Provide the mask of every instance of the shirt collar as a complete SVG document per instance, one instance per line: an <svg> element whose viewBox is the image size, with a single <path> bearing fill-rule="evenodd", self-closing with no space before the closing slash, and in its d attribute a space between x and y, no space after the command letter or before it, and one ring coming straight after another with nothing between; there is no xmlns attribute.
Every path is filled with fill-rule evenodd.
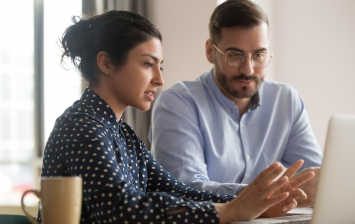
<svg viewBox="0 0 355 224"><path fill-rule="evenodd" d="M84 103L91 108L94 113L100 120L102 122L110 127L114 132L118 131L122 124L122 119L118 120L109 105L97 94L92 90L88 88L86 88L83 93L80 100L85 102Z"/></svg>
<svg viewBox="0 0 355 224"><path fill-rule="evenodd" d="M235 105L234 101L231 100L226 97L221 91L217 85L213 77L213 73L211 72L214 70L210 70L210 71L205 73L204 75L204 79L205 79L207 84L209 88L213 94L217 99L223 108L227 108L229 109L234 105ZM262 84L257 92L251 99L250 106L250 110L254 110L259 106L261 105L261 98L262 88L263 84Z"/></svg>

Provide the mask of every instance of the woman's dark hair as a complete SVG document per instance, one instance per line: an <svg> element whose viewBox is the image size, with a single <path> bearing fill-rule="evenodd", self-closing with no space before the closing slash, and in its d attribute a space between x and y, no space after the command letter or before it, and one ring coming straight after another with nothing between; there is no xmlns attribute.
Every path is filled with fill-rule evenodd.
<svg viewBox="0 0 355 224"><path fill-rule="evenodd" d="M267 14L263 11L261 7L252 2L248 0L228 0L216 7L214 11L211 16L209 26L210 37L213 43L216 44L221 40L221 28L226 27L238 26L249 29L259 25L264 22L269 26L269 22Z"/></svg>
<svg viewBox="0 0 355 224"><path fill-rule="evenodd" d="M109 56L113 64L119 68L123 66L126 62L129 52L137 46L149 40L153 37L157 38L162 41L161 35L157 28L145 18L134 12L122 11L117 11L113 10L87 19L80 19L80 17L74 16L72 17L73 25L66 29L61 40L61 43L64 50L61 59L62 65L64 57L70 57L74 65L81 71L82 75L88 82L92 82L96 81L95 72L97 69L97 63L96 59L97 55L100 51L106 52Z"/></svg>

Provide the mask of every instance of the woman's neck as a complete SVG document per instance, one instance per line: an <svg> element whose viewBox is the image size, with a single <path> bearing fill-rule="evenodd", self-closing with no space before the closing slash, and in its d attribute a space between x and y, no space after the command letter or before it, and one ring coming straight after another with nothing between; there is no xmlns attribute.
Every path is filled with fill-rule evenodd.
<svg viewBox="0 0 355 224"><path fill-rule="evenodd" d="M116 116L116 118L119 120L121 118L124 111L127 107L127 105L125 105L117 99L110 89L109 86L106 86L101 83L102 84L98 85L89 84L89 88L101 97L110 107Z"/></svg>

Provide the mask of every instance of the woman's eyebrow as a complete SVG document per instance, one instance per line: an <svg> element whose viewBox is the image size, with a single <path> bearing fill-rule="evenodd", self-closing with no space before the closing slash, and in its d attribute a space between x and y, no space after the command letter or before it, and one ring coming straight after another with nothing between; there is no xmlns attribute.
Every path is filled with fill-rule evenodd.
<svg viewBox="0 0 355 224"><path fill-rule="evenodd" d="M149 54L145 54L140 56L148 56L152 58L156 63L159 63L159 61L157 57L153 55ZM164 61L163 59L160 63L162 64Z"/></svg>

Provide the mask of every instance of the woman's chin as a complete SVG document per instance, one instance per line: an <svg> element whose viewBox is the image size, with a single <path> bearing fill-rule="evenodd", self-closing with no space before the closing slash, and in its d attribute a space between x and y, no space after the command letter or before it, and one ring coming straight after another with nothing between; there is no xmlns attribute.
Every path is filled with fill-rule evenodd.
<svg viewBox="0 0 355 224"><path fill-rule="evenodd" d="M140 110L141 111L145 112L149 110L151 106L150 102L149 104L141 105L140 105L136 107L132 106L133 107Z"/></svg>

